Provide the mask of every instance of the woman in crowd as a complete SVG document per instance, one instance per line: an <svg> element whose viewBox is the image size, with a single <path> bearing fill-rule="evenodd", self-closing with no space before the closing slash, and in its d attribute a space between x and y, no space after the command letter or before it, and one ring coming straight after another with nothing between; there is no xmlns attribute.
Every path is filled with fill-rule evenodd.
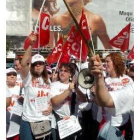
<svg viewBox="0 0 140 140"><path fill-rule="evenodd" d="M83 9L87 17L88 25L89 23L89 28L91 31L91 35L94 36L94 41L95 39L95 37L98 36L102 43L105 49L110 49L112 48L108 42L110 40L108 35L107 34L106 28L105 24L103 20L99 15L95 14L94 14L88 10L84 7L87 3L91 2L91 0L66 0L66 1L69 5L72 11L72 12L76 19L79 24L79 22L81 17L82 11ZM69 12L67 11L63 13L64 14L54 16L53 21L54 25L58 25L61 26L62 30L62 34L64 35L64 39L66 40L68 36L68 34L71 28L74 23L72 18ZM55 34L56 38L57 38L57 34ZM57 41L57 39L55 40Z"/></svg>
<svg viewBox="0 0 140 140"><path fill-rule="evenodd" d="M49 115L51 113L52 109L52 108L49 96L50 91L50 87L47 76L47 72L45 68L45 61L43 56L38 54L35 54L33 57L32 54L32 46L35 41L36 41L36 37L33 35L31 35L30 38L30 45L26 51L21 62L22 67L22 71L21 73L22 75L25 92L24 102L23 107L23 112L20 131L20 136L21 140L34 140L36 135L35 134L36 126L40 125L40 123L45 122L44 124L47 124L47 127L50 128L50 124L51 119ZM42 136L41 139L49 140L50 130L49 128L48 133L45 134L47 135L40 135ZM31 65L29 68L28 62L30 62L31 59ZM45 125L44 128L46 128ZM40 130L42 128L41 126Z"/></svg>
<svg viewBox="0 0 140 140"><path fill-rule="evenodd" d="M6 113L6 124L7 136L7 140L18 140L20 139L19 134L21 120L22 110L22 102L21 104L19 100L21 97L22 99L21 94L23 94L23 93L19 84L16 83L17 79L17 71L13 68L10 68L6 69L7 78L6 85L7 83L7 88L11 94L11 100L10 105L8 105Z"/></svg>
<svg viewBox="0 0 140 140"><path fill-rule="evenodd" d="M55 119L58 115L59 118L63 118L67 117L71 115L71 113L75 115L77 114L77 112L78 98L82 101L85 101L85 96L80 92L78 88L75 89L75 91L74 90L75 86L74 88L75 83L71 82L74 74L75 74L75 70L69 66L71 65L67 63L62 63L59 68L59 76L60 80L51 84L51 99L53 107L54 113L55 118L54 118L53 118L52 122L54 122L52 125L52 129L53 127L56 133L56 135L57 136L53 139L60 140L58 128L57 130L56 122L57 120L55 122ZM75 100L77 100L75 104L73 106L72 103L74 100L72 96L75 94L73 92L76 92L76 96L79 97ZM75 137L69 136L64 139L66 140L74 140L74 138ZM73 111L72 110L72 108L74 108Z"/></svg>
<svg viewBox="0 0 140 140"><path fill-rule="evenodd" d="M103 117L105 121L105 123L101 129L98 138L99 140L103 138L108 140L109 138L112 139L118 138L120 140L124 139L122 135L122 131L126 129L129 118L130 113L133 108L133 81L129 76L125 75L124 74L125 68L125 64L120 54L118 53L112 53L107 56L105 60L106 64L106 70L109 75L109 77L105 78L105 81L104 81L102 64L99 57L97 56L92 58L89 65L91 70L91 73L95 76L96 82L96 94L95 96L98 104L103 107ZM131 86L129 88L128 84L129 85ZM126 92L124 89L125 86ZM103 95L102 97L100 96Z"/></svg>

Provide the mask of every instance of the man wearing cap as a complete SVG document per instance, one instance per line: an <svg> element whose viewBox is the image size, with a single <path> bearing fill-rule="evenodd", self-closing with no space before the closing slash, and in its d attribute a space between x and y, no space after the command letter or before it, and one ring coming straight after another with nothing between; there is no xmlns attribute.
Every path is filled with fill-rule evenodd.
<svg viewBox="0 0 140 140"><path fill-rule="evenodd" d="M45 67L45 60L43 56L39 54L35 54L31 59L32 51L32 46L36 40L36 38L34 35L30 35L30 45L26 51L23 57L21 62L22 70L21 75L23 79L24 88L25 90L25 94L23 108L23 112L20 131L20 136L21 140L34 140L35 138L35 136L32 130L32 124L34 124L38 122L47 121L48 121L48 125L50 123L51 119L50 114L52 110L52 107L50 101L49 94L50 90L50 86L48 81L47 74ZM47 136L42 135L44 136L41 137L45 139L43 140L48 140L50 132L49 132ZM30 59L31 61L31 66L29 67L27 63L28 63Z"/></svg>
<svg viewBox="0 0 140 140"><path fill-rule="evenodd" d="M6 68L7 82L6 80L7 88L8 88L10 93L11 93L11 101L10 106L7 107L6 116L6 122L7 136L7 140L19 140L19 132L21 120L22 108L22 104L19 99L22 98L21 95L22 93L23 95L23 91L20 90L20 86L16 84L17 76L17 71L13 68L8 68L7 70Z"/></svg>

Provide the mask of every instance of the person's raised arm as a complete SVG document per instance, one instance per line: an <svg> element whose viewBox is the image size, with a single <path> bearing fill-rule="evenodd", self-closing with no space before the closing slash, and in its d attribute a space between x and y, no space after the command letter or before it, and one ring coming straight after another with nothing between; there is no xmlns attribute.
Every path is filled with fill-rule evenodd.
<svg viewBox="0 0 140 140"><path fill-rule="evenodd" d="M102 43L105 49L112 49L112 47L109 43L110 38L109 37L107 33L106 26L103 20L100 16L96 15L96 27L97 25L96 32L97 36L98 36Z"/></svg>
<svg viewBox="0 0 140 140"><path fill-rule="evenodd" d="M93 56L90 60L89 64L89 68L91 73L95 78L95 83L96 89L95 87L96 96L95 96L98 103L98 105L102 106L103 107L114 107L114 103L113 100L106 87L105 84L103 73L103 70L102 63L99 56L97 55L98 56Z"/></svg>
<svg viewBox="0 0 140 140"><path fill-rule="evenodd" d="M31 58L32 51L32 47L34 43L36 40L36 36L34 35L30 35L29 39L30 37L30 44L28 48L23 56L22 61L21 59L22 72L21 73L22 79L25 79L27 76L30 69L28 65L29 61Z"/></svg>

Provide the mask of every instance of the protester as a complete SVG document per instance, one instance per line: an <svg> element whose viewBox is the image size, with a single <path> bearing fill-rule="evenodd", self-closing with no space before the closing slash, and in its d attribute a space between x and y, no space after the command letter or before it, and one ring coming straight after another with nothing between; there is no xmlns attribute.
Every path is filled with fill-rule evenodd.
<svg viewBox="0 0 140 140"><path fill-rule="evenodd" d="M48 140L51 132L50 124L51 118L49 115L51 113L52 109L51 103L49 98L50 86L48 81L47 74L45 67L45 61L43 56L38 54L35 54L31 59L32 51L32 46L36 40L36 36L32 35L30 37L30 45L26 51L23 57L21 62L22 70L21 74L22 76L24 85L25 93L23 108L23 112L20 131L20 136L21 140L34 140L37 136L41 139ZM43 128L46 133L44 134L41 133L42 131ZM31 60L31 66L28 65L29 60Z"/></svg>
<svg viewBox="0 0 140 140"><path fill-rule="evenodd" d="M101 110L99 106L98 107L94 101L93 103L94 97L93 95L95 91L94 84L91 89L86 89L82 88L80 85L78 86L80 90L83 94L85 94L87 100L88 101L83 103L81 102L78 107L79 111L78 114L79 118L79 122L80 122L82 128L82 132L81 135L78 136L77 140L82 140L89 139L96 140L98 135L99 128L99 124L101 120ZM88 62L84 62L86 63L82 63L80 69L81 70L88 68Z"/></svg>
<svg viewBox="0 0 140 140"><path fill-rule="evenodd" d="M94 14L85 8L84 6L92 0L66 0L66 1L70 7L72 11L72 12L76 19L79 24L79 22L81 17L82 11L83 9L86 15L89 26L90 31L91 29L91 34L94 38L94 41L96 37L94 36L98 36L102 43L105 49L112 49L111 45L109 44L109 40L110 40L107 34L106 27L106 26L103 20L99 15L95 14ZM74 23L72 18L69 12L67 11L59 15L54 16L53 20L53 24L61 26L62 33L64 37L64 40L66 40L68 36L68 34L71 28ZM55 34L56 38L57 38L57 34ZM57 39L55 40L57 41Z"/></svg>
<svg viewBox="0 0 140 140"><path fill-rule="evenodd" d="M121 130L123 130L123 128L128 120L129 114L133 109L134 93L133 82L123 85L122 84L116 85L121 87L116 87L116 89L109 90L109 88L106 88L106 85L103 74L103 70L102 63L99 56L97 55L98 56L93 56L90 60L89 64L89 68L91 73L95 78L96 91L96 95L95 95L98 105L103 106L101 107L106 107L106 117L108 120L103 126L99 133L97 140L98 138L98 140L105 139L103 140L116 139L122 140L125 138L123 138ZM123 67L119 65L118 67L121 67L122 71L118 71L118 69L114 69L113 76L115 76L114 79L116 76L116 79L122 76L124 71L124 69ZM107 59L111 64L112 62L111 56L110 54L107 58ZM116 61L119 63L120 58L115 60ZM112 67L114 66L113 64ZM109 67L108 70L109 72ZM111 71L110 74L111 76ZM122 73L117 73L120 72Z"/></svg>
<svg viewBox="0 0 140 140"><path fill-rule="evenodd" d="M53 105L53 109L55 113L54 114L55 118L53 118L52 122L52 128L54 128L56 135L52 137L56 140L60 140L59 132L57 127L56 123L58 120L58 118L64 118L70 116L71 114L71 113L76 116L77 112L78 99L82 101L85 101L85 96L80 92L78 88L75 89L76 95L76 102L73 106L71 102L75 100L71 97L74 95L72 91L74 90L74 83L69 81L72 81L72 78L75 73L75 70L71 68L69 64L67 63L62 63L59 68L59 78L60 80L51 84L51 100ZM74 136L71 135L65 138L63 139L68 140L66 139L74 140ZM72 108L74 108L73 110L72 112Z"/></svg>
<svg viewBox="0 0 140 140"><path fill-rule="evenodd" d="M20 103L19 99L22 98L21 96L23 93L20 86L16 84L17 77L17 73L15 69L11 68L7 68L9 69L6 69L7 79L6 83L9 90L10 90L11 94L11 103L9 107L7 108L6 115L6 122L7 136L7 140L17 140L21 139L19 137L19 132L21 120L22 108L22 103Z"/></svg>
<svg viewBox="0 0 140 140"><path fill-rule="evenodd" d="M22 88L23 86L21 75L22 69L21 63L21 59L19 58L15 58L14 63L14 67L17 72L17 84L19 84Z"/></svg>

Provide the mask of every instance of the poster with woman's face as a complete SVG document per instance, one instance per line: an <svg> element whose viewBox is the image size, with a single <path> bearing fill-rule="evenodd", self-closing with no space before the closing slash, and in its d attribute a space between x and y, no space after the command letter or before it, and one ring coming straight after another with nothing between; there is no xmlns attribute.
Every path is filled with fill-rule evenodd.
<svg viewBox="0 0 140 140"><path fill-rule="evenodd" d="M131 23L130 35L129 48L130 49L133 47L134 43L134 1L132 0L131 1L125 0L106 0L105 2L102 0L66 0L71 9L73 14L78 22L79 23L81 16L81 10L83 6L84 8L87 19L90 35L91 33L93 43L96 49L102 50L103 49L110 49L109 43L109 40L116 36L127 24ZM8 0L6 1L7 5L6 7L7 11L7 21L6 19L7 30L6 34L8 35L17 36L17 35L22 36L27 36L33 29L37 21L39 13L40 13L40 9L44 1L43 11L51 15L52 17L53 24L51 23L50 27L51 37L50 41L53 45L49 47L54 47L60 35L63 35L65 40L67 39L69 32L71 28L74 24L74 22L66 7L66 6L63 0L25 0L24 2L19 1L16 3L12 0ZM20 12L17 10L20 9ZM113 47L113 49L117 49L115 48Z"/></svg>
<svg viewBox="0 0 140 140"><path fill-rule="evenodd" d="M87 18L88 26L89 26L91 35L96 49L102 50L103 49L110 49L110 48L106 42L107 42L118 34L124 27L130 23L131 23L130 36L129 49L133 48L134 40L134 1L122 0L115 0L109 1L111 0L106 0L106 3L101 0L66 0L66 1L70 7L74 15L78 22L80 21L80 15L82 5L84 7ZM54 32L54 34L63 34L65 39L66 38L67 38L71 28L74 23L72 18L68 12L68 10L63 0L52 0L49 5L51 7L48 11L47 9L47 5L46 4L46 8L47 13L50 9L56 11L58 11L53 14L51 13L53 17L54 23L51 27L51 32ZM32 13L33 18L37 18L38 17L34 15L37 13L37 7L36 10L33 6L33 15ZM38 4L39 5L43 4L40 2L44 0L35 0L33 1L36 2L35 6L36 4L37 6L37 1L39 1ZM101 18L101 21L99 21L95 18ZM118 49L116 48L112 47L114 48L112 49ZM97 21L98 25L96 23Z"/></svg>

